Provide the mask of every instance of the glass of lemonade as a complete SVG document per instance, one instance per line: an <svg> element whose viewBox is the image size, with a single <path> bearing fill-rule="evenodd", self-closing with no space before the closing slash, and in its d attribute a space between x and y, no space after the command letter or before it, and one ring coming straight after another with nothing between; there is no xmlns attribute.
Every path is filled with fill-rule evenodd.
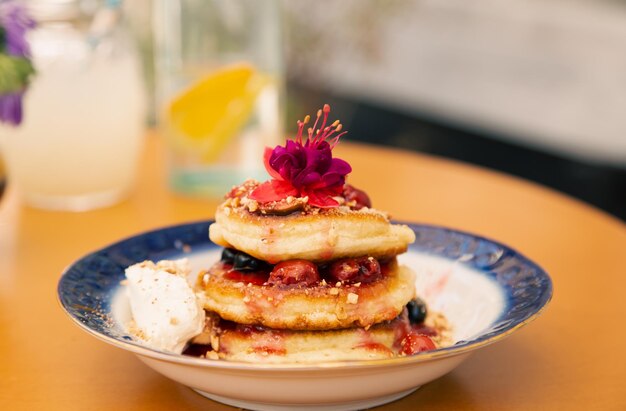
<svg viewBox="0 0 626 411"><path fill-rule="evenodd" d="M180 193L203 196L220 196L231 187L247 178L264 179L262 157L263 147L277 145L282 139L282 119L283 71L281 17L278 0L156 0L154 4L155 70L160 130L167 142L168 151L169 183L172 189Z"/></svg>
<svg viewBox="0 0 626 411"><path fill-rule="evenodd" d="M38 208L78 211L86 210L113 204L128 195L134 183L136 167L144 133L145 100L140 63L130 38L118 27L112 26L95 34L88 29L90 17L83 14L78 1L54 2L39 0L30 3L39 26L29 34L29 41L36 74L24 97L24 118L22 124L16 127L0 125L0 148L6 160L10 185L15 185L25 202ZM117 10L107 10L109 21L115 21Z"/></svg>

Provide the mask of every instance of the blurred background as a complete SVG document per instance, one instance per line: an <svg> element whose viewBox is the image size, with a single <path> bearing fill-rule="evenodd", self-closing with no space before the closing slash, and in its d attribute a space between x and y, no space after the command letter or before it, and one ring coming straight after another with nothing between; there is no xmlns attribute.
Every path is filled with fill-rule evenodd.
<svg viewBox="0 0 626 411"><path fill-rule="evenodd" d="M413 150L456 159L528 179L588 202L620 218L626 220L626 0L618 0L364 0L265 0L255 3L279 8L279 18L254 13L263 20L263 31L280 35L283 61L277 69L284 80L277 89L284 92L285 133L295 133L295 120L329 102L333 108L333 117L341 119L349 133L345 139ZM146 126L151 127L158 123L160 100L155 63L155 44L162 44L164 16L170 19L173 5L184 4L188 7L205 7L202 0L135 0L122 3L123 16L137 47L145 81L147 100ZM81 0L82 10L96 10L99 6L114 1Z"/></svg>
<svg viewBox="0 0 626 411"><path fill-rule="evenodd" d="M287 119L297 119L328 101L349 132L346 139L399 147L461 160L525 178L564 192L626 219L626 0L511 0L506 2L486 0L288 0L282 2L284 25ZM150 0L129 2L129 16L145 52L150 54Z"/></svg>

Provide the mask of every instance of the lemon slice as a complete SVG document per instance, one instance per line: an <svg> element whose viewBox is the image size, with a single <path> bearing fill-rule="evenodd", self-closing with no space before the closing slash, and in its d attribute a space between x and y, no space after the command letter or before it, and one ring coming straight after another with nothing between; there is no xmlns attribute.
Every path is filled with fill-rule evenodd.
<svg viewBox="0 0 626 411"><path fill-rule="evenodd" d="M259 74L253 66L244 63L225 67L211 73L174 98L166 109L166 117L169 129L169 134L174 140L174 144L181 150L191 151L205 163L215 162L227 147L229 142L237 135L250 119L256 101L259 94L269 81L268 76Z"/></svg>

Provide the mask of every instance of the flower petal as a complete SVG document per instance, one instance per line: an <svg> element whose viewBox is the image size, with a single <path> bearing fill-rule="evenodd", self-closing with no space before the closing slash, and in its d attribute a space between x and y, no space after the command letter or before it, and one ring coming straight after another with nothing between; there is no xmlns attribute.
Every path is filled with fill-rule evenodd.
<svg viewBox="0 0 626 411"><path fill-rule="evenodd" d="M13 126L19 125L22 121L23 112L22 111L22 102L23 92L12 93L4 94L0 95L0 122L3 122Z"/></svg>
<svg viewBox="0 0 626 411"><path fill-rule="evenodd" d="M27 32L36 26L35 20L30 16L27 8L22 2L14 0L0 1L0 25L3 29L3 39L5 51L7 54L20 57L30 57L30 50L27 38Z"/></svg>
<svg viewBox="0 0 626 411"><path fill-rule="evenodd" d="M295 185L302 187L317 184L322 180L322 176L318 173L314 171L303 170L294 180Z"/></svg>
<svg viewBox="0 0 626 411"><path fill-rule="evenodd" d="M328 168L328 172L332 172L345 175L349 174L352 170L351 166L345 161L341 159L337 158L333 158L330 167Z"/></svg>
<svg viewBox="0 0 626 411"><path fill-rule="evenodd" d="M292 181L294 186L299 188L313 184L314 184L321 180L322 175L326 172L331 164L332 156L329 145L325 143L317 147L303 147L304 159L304 163L301 168L296 174L292 174Z"/></svg>
<svg viewBox="0 0 626 411"><path fill-rule="evenodd" d="M330 191L326 189L322 188L317 190L306 189L302 190L302 196L306 196L309 197L309 204L316 207L325 208L337 207L340 204L333 197L334 194Z"/></svg>
<svg viewBox="0 0 626 411"><path fill-rule="evenodd" d="M281 175L270 165L270 158L272 155L275 149L274 150L268 147L266 147L264 153L263 160L264 158L264 165L266 170L273 179L281 180L283 179Z"/></svg>
<svg viewBox="0 0 626 411"><path fill-rule="evenodd" d="M304 150L302 146L290 140L288 140L285 146L286 147L278 146L274 149L269 161L270 166L282 176L282 179L293 182L293 177L304 167L306 162ZM294 186L298 187L295 183Z"/></svg>
<svg viewBox="0 0 626 411"><path fill-rule="evenodd" d="M293 187L289 182L282 180L277 180L273 179L263 183L256 188L250 195L250 198L259 202L264 203L274 201L278 201L286 198L289 196L298 196L298 190Z"/></svg>

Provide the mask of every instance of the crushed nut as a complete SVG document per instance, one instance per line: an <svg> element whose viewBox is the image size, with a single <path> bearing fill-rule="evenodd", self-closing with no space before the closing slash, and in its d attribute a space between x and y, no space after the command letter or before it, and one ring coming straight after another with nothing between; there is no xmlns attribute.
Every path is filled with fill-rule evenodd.
<svg viewBox="0 0 626 411"><path fill-rule="evenodd" d="M357 304L359 297L357 294L353 293L349 293L347 296L347 302L351 304Z"/></svg>
<svg viewBox="0 0 626 411"><path fill-rule="evenodd" d="M258 202L254 200L251 200L247 205L248 209L250 212L254 212L258 210Z"/></svg>
<svg viewBox="0 0 626 411"><path fill-rule="evenodd" d="M207 359L218 360L219 358L218 354L214 351L208 351L205 356Z"/></svg>
<svg viewBox="0 0 626 411"><path fill-rule="evenodd" d="M219 345L220 347L219 341L219 337L216 335L211 335L210 339L210 343L213 350L215 351L219 351Z"/></svg>
<svg viewBox="0 0 626 411"><path fill-rule="evenodd" d="M329 292L330 295L338 295L339 291L339 289L334 287L330 289Z"/></svg>

